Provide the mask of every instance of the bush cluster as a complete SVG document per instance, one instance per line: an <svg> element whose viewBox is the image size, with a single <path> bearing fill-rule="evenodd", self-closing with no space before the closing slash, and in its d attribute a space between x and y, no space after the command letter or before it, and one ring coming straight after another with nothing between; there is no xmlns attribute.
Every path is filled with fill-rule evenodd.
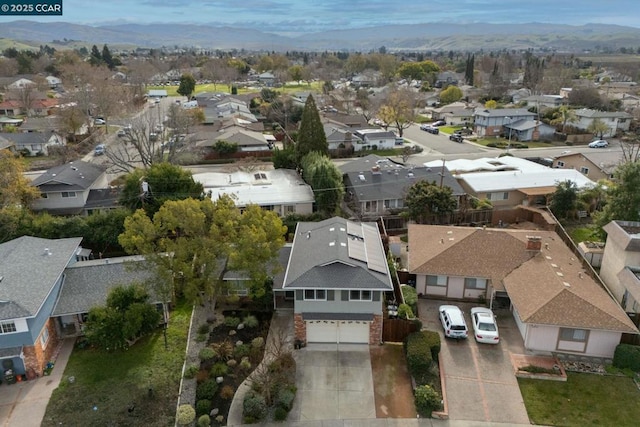
<svg viewBox="0 0 640 427"><path fill-rule="evenodd" d="M619 344L616 348L614 355L613 362L614 366L620 369L630 369L636 372L640 372L640 346L636 346L627 344Z"/></svg>
<svg viewBox="0 0 640 427"><path fill-rule="evenodd" d="M239 318L230 316L231 317L225 317L224 321L224 325L228 327L235 328L241 323Z"/></svg>
<svg viewBox="0 0 640 427"><path fill-rule="evenodd" d="M415 332L407 336L405 343L405 351L408 369L411 376L420 382L420 379L424 378L429 375L430 370L432 363L432 359L430 343L429 339L421 332Z"/></svg>
<svg viewBox="0 0 640 427"><path fill-rule="evenodd" d="M210 370L210 375L213 377L223 376L227 375L229 371L229 367L225 363L221 362L218 362L214 364Z"/></svg>
<svg viewBox="0 0 640 427"><path fill-rule="evenodd" d="M209 379L202 383L197 386L196 391L196 400L198 401L206 399L207 400L211 400L214 398L215 394L218 390L218 385L215 379Z"/></svg>
<svg viewBox="0 0 640 427"><path fill-rule="evenodd" d="M433 410L440 409L441 405L441 398L438 392L428 385L422 385L417 387L415 391L415 403L416 409L421 416L426 417L430 417Z"/></svg>
<svg viewBox="0 0 640 427"><path fill-rule="evenodd" d="M259 324L259 320L253 315L248 315L243 319L242 323L248 328L256 328Z"/></svg>
<svg viewBox="0 0 640 427"><path fill-rule="evenodd" d="M266 417L268 410L265 399L262 395L259 394L254 391L249 391L246 395L243 404L243 410L244 422L250 424L255 423L262 420Z"/></svg>
<svg viewBox="0 0 640 427"><path fill-rule="evenodd" d="M211 422L210 418L208 414L204 414L206 415L203 415L198 418L197 425L199 427L209 427L211 423Z"/></svg>
<svg viewBox="0 0 640 427"><path fill-rule="evenodd" d="M203 347L199 352L199 356L200 360L204 361L208 360L213 359L216 355L215 351L211 348L207 347Z"/></svg>
<svg viewBox="0 0 640 427"><path fill-rule="evenodd" d="M398 308L398 317L402 319L411 319L414 317L414 313L411 307L407 304L401 304Z"/></svg>
<svg viewBox="0 0 640 427"><path fill-rule="evenodd" d="M427 341L431 351L431 356L433 360L437 362L439 358L439 354L441 347L441 340L439 332L426 330L421 332Z"/></svg>
<svg viewBox="0 0 640 427"><path fill-rule="evenodd" d="M199 367L196 365L191 365L187 367L185 371L184 376L187 379L192 379L195 377L199 370Z"/></svg>
<svg viewBox="0 0 640 427"><path fill-rule="evenodd" d="M190 404L184 404L179 406L177 414L177 424L182 425L187 425L191 423L195 420L196 414L195 410Z"/></svg>
<svg viewBox="0 0 640 427"><path fill-rule="evenodd" d="M418 313L417 308L417 304L418 298L416 289L411 286L401 286L401 290L405 303L410 306L412 311L416 316Z"/></svg>
<svg viewBox="0 0 640 427"><path fill-rule="evenodd" d="M207 399L201 399L196 402L196 416L200 416L209 413L211 405L211 400Z"/></svg>

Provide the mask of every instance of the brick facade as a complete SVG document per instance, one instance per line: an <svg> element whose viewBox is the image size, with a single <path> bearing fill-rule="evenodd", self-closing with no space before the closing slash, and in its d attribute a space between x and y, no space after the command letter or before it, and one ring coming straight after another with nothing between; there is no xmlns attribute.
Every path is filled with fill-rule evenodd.
<svg viewBox="0 0 640 427"><path fill-rule="evenodd" d="M382 341L383 319L383 315L374 315L373 320L369 326L369 345L379 345Z"/></svg>
<svg viewBox="0 0 640 427"><path fill-rule="evenodd" d="M306 325L301 313L294 313L294 323L295 339L300 341L306 344L307 340L306 331Z"/></svg>
<svg viewBox="0 0 640 427"><path fill-rule="evenodd" d="M55 327L55 321L50 317L45 324L45 326L33 345L23 347L25 369L28 376L34 372L38 376L42 376L46 364L50 361L59 343L59 339L57 331ZM44 350L41 341L42 333L44 333L44 329L47 329L49 333L49 337Z"/></svg>

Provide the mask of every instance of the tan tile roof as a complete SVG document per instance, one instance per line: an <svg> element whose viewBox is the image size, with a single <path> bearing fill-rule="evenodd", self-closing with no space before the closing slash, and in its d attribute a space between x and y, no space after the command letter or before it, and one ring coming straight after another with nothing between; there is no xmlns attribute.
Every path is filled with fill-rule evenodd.
<svg viewBox="0 0 640 427"><path fill-rule="evenodd" d="M555 232L538 230L484 229L445 226L409 225L409 271L413 274L436 274L467 277L489 277L495 290L505 289L523 321L527 323L555 325L580 328L610 330L628 333L638 333L638 331L619 305L601 286L584 272L581 263ZM528 235L542 238L542 248L540 252L526 251Z"/></svg>

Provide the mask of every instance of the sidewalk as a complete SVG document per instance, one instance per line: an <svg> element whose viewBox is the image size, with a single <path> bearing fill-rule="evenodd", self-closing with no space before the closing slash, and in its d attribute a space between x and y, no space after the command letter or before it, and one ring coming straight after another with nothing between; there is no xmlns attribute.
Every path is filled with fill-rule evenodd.
<svg viewBox="0 0 640 427"><path fill-rule="evenodd" d="M0 426L9 427L40 426L44 417L52 392L57 388L62 378L70 355L74 347L75 339L71 338L63 341L55 362L54 368L49 376L43 376L34 380L21 382L11 385L0 385Z"/></svg>

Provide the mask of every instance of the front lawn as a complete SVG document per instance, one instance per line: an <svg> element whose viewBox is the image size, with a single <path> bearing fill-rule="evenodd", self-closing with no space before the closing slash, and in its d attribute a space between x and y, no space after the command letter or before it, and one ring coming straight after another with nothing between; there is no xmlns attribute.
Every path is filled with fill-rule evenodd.
<svg viewBox="0 0 640 427"><path fill-rule="evenodd" d="M289 82L282 87L276 88L269 88L280 93L290 93L311 91L312 92L320 92L321 90L322 82L301 83ZM231 88L229 85L218 83L216 84L211 83L205 84L196 85L194 95L199 93L208 92L220 92L231 93ZM168 96L181 96L176 92L179 86L173 85L168 86L148 86L146 90L166 90ZM260 92L261 88L248 88L240 86L238 89L238 94L255 93Z"/></svg>
<svg viewBox="0 0 640 427"><path fill-rule="evenodd" d="M181 304L172 312L167 333L167 350L164 343L162 329L143 339L127 350L110 352L89 348L75 348L71 355L60 385L53 393L41 426L77 425L80 419L83 425L165 426L174 424L176 405L191 313L191 305ZM68 380L73 377L73 382Z"/></svg>
<svg viewBox="0 0 640 427"><path fill-rule="evenodd" d="M640 391L629 377L605 376L590 374L567 372L568 378L567 382L561 382L518 378L519 384L528 414L533 424L568 426L600 425L605 426L638 426L638 413L640 406Z"/></svg>

